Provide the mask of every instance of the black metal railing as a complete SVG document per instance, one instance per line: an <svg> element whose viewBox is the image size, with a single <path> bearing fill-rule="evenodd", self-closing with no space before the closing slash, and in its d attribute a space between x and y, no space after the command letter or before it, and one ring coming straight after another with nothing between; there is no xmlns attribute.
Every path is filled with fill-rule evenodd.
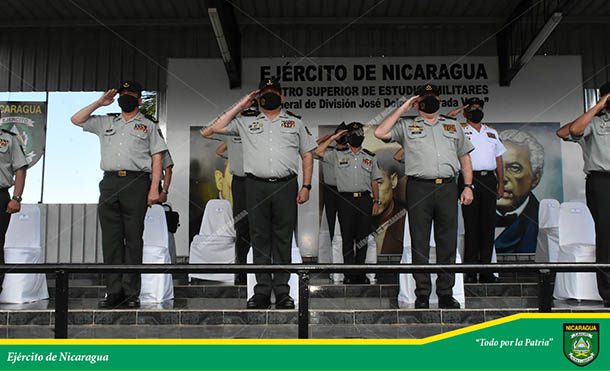
<svg viewBox="0 0 610 371"><path fill-rule="evenodd" d="M88 273L163 273L180 274L195 273L262 273L287 272L299 274L298 338L309 338L309 282L311 273L438 273L442 272L451 273L492 273L496 272L525 273L537 273L539 284L538 307L540 312L550 312L552 308L552 274L559 272L610 272L610 264L580 263L546 263L544 264L487 264L483 265L465 264L442 265L438 264L422 265L395 264L381 265L300 264L282 265L254 265L208 264L171 265L161 264L123 265L85 264L32 264L0 265L0 273L54 273L56 282L55 295L55 338L68 338L68 306L69 274Z"/></svg>

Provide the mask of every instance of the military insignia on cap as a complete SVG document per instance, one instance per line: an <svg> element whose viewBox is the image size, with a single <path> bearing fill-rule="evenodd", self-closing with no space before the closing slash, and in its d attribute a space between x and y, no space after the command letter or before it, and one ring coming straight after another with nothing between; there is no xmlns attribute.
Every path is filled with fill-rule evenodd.
<svg viewBox="0 0 610 371"><path fill-rule="evenodd" d="M123 85L124 88L128 88L130 86L129 83L125 82Z"/></svg>
<svg viewBox="0 0 610 371"><path fill-rule="evenodd" d="M267 86L271 86L273 85L273 81L270 79L268 79L266 84Z"/></svg>
<svg viewBox="0 0 610 371"><path fill-rule="evenodd" d="M428 84L427 86L426 84L425 90L428 91L432 91L432 86Z"/></svg>

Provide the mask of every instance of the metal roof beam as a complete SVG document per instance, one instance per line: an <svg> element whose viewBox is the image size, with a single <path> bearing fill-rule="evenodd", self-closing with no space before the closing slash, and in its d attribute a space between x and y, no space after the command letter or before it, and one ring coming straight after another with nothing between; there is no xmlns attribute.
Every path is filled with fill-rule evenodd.
<svg viewBox="0 0 610 371"><path fill-rule="evenodd" d="M241 87L241 67L242 63L241 58L241 37L239 28L233 7L225 0L209 0L207 3L209 20L216 38L222 60L223 60L229 81L229 86L231 89Z"/></svg>

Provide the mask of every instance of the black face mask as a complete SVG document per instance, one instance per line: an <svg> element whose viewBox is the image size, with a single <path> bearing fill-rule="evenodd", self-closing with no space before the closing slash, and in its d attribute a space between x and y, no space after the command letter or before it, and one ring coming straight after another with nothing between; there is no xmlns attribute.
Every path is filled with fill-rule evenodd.
<svg viewBox="0 0 610 371"><path fill-rule="evenodd" d="M475 123L479 123L483 120L484 115L483 111L479 109L475 109L468 111L466 114L467 119L472 122Z"/></svg>
<svg viewBox="0 0 610 371"><path fill-rule="evenodd" d="M430 114L434 113L438 111L440 107L440 102L436 97L429 95L422 99L423 100L419 102L419 110L420 110L426 113Z"/></svg>
<svg viewBox="0 0 610 371"><path fill-rule="evenodd" d="M340 137L336 140L336 143L340 145L344 145L347 144L348 140L347 136L345 135L344 135Z"/></svg>
<svg viewBox="0 0 610 371"><path fill-rule="evenodd" d="M118 98L118 103L123 112L131 112L138 107L138 98L135 97L131 95L125 94Z"/></svg>
<svg viewBox="0 0 610 371"><path fill-rule="evenodd" d="M273 110L277 108L281 105L281 97L278 95L274 93L269 92L264 94L260 97L260 106L264 109L269 110Z"/></svg>
<svg viewBox="0 0 610 371"><path fill-rule="evenodd" d="M364 136L355 135L351 135L349 138L349 144L353 147L360 147L364 139Z"/></svg>

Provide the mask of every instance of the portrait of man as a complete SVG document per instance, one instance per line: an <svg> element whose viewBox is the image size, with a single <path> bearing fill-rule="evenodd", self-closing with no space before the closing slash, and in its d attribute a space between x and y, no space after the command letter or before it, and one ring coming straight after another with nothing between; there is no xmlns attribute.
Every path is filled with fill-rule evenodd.
<svg viewBox="0 0 610 371"><path fill-rule="evenodd" d="M526 131L510 129L499 132L499 136L507 150L503 155L504 167L504 195L497 202L497 232L500 232L495 241L495 245L497 253L535 253L537 241L538 227L538 216L539 202L533 191L539 184L543 175L545 152L544 148L535 137Z"/></svg>

